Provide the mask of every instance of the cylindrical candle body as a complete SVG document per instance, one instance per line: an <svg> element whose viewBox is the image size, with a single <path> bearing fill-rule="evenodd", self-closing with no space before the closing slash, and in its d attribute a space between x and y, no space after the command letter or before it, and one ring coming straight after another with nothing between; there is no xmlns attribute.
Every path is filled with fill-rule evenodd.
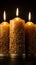
<svg viewBox="0 0 36 65"><path fill-rule="evenodd" d="M24 27L25 21L20 18L15 18L12 20L10 20L10 39L9 52L11 54L21 54L25 53L25 28Z"/></svg>
<svg viewBox="0 0 36 65"><path fill-rule="evenodd" d="M31 22L27 22L25 25L25 37L26 35L25 39L26 37L25 41L26 39L26 45L28 46L26 46L28 54L34 54L32 55L36 54L36 28L35 24Z"/></svg>
<svg viewBox="0 0 36 65"><path fill-rule="evenodd" d="M2 21L0 30L1 34L0 32L0 37L1 45L0 43L1 49L0 50L1 50L0 54L8 54L9 50L9 24L7 22L3 22Z"/></svg>
<svg viewBox="0 0 36 65"><path fill-rule="evenodd" d="M0 23L0 55L2 52L2 25Z"/></svg>

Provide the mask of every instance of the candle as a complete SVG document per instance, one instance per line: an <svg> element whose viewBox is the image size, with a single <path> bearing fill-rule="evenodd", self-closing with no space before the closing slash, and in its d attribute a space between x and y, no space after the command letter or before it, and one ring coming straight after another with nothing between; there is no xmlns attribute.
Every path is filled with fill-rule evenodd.
<svg viewBox="0 0 36 65"><path fill-rule="evenodd" d="M35 48L36 42L36 34L35 30L36 32L35 28L35 24L30 21L31 19L31 12L29 12L29 20L25 25L25 32L26 38L25 36L26 40L26 52L29 54L35 54L36 52L36 46Z"/></svg>
<svg viewBox="0 0 36 65"><path fill-rule="evenodd" d="M24 27L25 21L22 19L18 17L15 18L11 20L10 21L10 45L9 46L10 54L21 54L25 53L25 31ZM17 8L16 13L17 17L19 12L18 9L18 8Z"/></svg>
<svg viewBox="0 0 36 65"><path fill-rule="evenodd" d="M4 11L4 23L3 21L0 25L1 28L0 29L1 32L0 33L1 44L0 45L1 45L1 49L0 50L1 50L1 54L8 54L8 50L9 46L8 48L9 44L9 26L8 22L5 22L6 20L6 12Z"/></svg>
<svg viewBox="0 0 36 65"><path fill-rule="evenodd" d="M1 55L2 51L2 40L1 37L2 39L2 35L1 28L2 30L2 25L0 24L0 56L4 55L2 53Z"/></svg>

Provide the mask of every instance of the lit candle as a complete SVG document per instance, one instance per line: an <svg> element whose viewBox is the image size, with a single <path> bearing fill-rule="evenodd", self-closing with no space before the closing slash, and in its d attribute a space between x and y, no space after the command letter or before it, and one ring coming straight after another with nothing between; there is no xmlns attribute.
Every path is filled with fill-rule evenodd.
<svg viewBox="0 0 36 65"><path fill-rule="evenodd" d="M28 54L34 54L36 50L35 44L36 46L36 41L35 28L35 24L30 21L31 19L31 13L29 11L29 20L25 25L25 31L26 35L25 33L26 37L26 47L27 49L26 53L28 50Z"/></svg>
<svg viewBox="0 0 36 65"><path fill-rule="evenodd" d="M1 31L0 29L1 33L1 47L0 51L1 49L1 54L8 54L8 50L9 46L8 48L9 44L9 26L8 22L5 22L6 20L6 12L4 10L4 22L2 22L1 25Z"/></svg>
<svg viewBox="0 0 36 65"><path fill-rule="evenodd" d="M17 7L16 14L17 17L11 20L10 21L10 43L9 48L10 52L9 50L10 54L21 54L25 53L25 31L24 27L25 21L22 19L18 17L18 14L19 12Z"/></svg>

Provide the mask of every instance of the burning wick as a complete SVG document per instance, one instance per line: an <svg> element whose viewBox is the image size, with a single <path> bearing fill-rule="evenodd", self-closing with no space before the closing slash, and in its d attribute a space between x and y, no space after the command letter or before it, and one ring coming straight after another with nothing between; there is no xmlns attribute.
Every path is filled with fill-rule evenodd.
<svg viewBox="0 0 36 65"><path fill-rule="evenodd" d="M17 7L16 11L16 15L18 18L19 14L19 9Z"/></svg>
<svg viewBox="0 0 36 65"><path fill-rule="evenodd" d="M6 12L4 10L3 17L4 21L6 21Z"/></svg>
<svg viewBox="0 0 36 65"><path fill-rule="evenodd" d="M30 22L31 20L31 12L29 12L28 19Z"/></svg>

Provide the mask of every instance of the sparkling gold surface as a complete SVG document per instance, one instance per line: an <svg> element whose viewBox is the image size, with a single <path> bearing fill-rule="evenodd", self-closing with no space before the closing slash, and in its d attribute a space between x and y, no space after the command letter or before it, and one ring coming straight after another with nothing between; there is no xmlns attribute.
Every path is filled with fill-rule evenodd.
<svg viewBox="0 0 36 65"><path fill-rule="evenodd" d="M8 50L9 46L8 48L9 44L9 24L6 22L4 22L0 24L0 54L7 54L8 52Z"/></svg>
<svg viewBox="0 0 36 65"><path fill-rule="evenodd" d="M25 27L25 31L26 35L25 33L26 37L26 42L28 50L28 53L32 54L36 54L36 25L35 24L30 22L31 24L30 26L28 22L28 25L26 22Z"/></svg>
<svg viewBox="0 0 36 65"><path fill-rule="evenodd" d="M12 20L10 20L10 45L9 46L10 54L20 54L25 53L25 32L24 25L25 23L23 22L25 21L20 18L15 18Z"/></svg>

